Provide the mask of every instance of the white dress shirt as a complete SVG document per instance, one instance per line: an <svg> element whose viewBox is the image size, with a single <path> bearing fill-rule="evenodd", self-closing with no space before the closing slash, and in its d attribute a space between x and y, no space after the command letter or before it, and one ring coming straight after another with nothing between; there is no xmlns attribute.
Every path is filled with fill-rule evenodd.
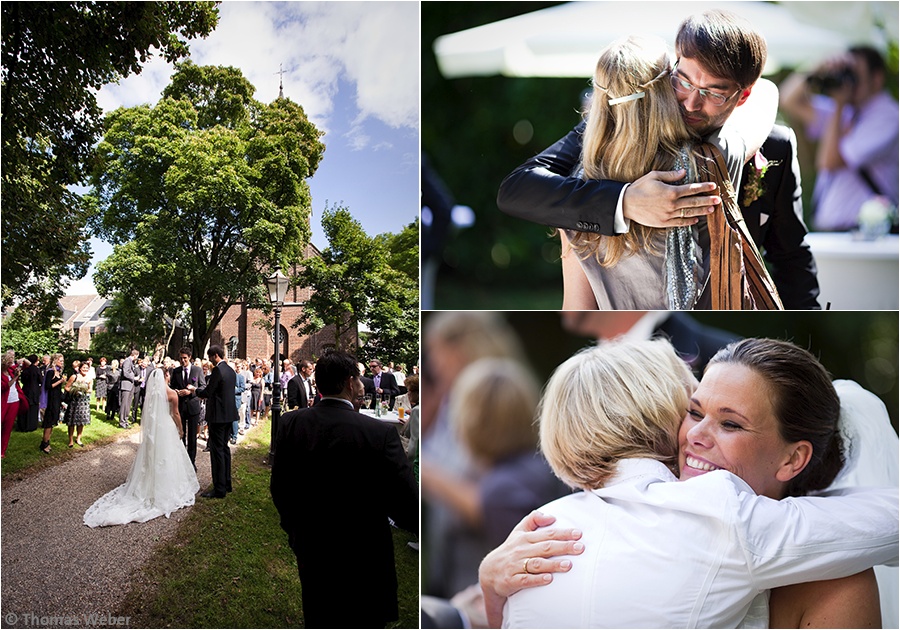
<svg viewBox="0 0 900 630"><path fill-rule="evenodd" d="M504 611L504 627L563 628L733 628L740 624L757 593L787 584L847 576L878 564L898 562L898 489L894 488L838 491L837 496L789 498L779 501L757 496L745 482L727 471L715 471L680 483L662 463L647 459L630 459L619 462L617 474L603 489L566 496L539 509L556 517L555 527L575 527L582 530L585 552L573 559L571 572L554 574L552 584L520 591L509 598Z"/></svg>

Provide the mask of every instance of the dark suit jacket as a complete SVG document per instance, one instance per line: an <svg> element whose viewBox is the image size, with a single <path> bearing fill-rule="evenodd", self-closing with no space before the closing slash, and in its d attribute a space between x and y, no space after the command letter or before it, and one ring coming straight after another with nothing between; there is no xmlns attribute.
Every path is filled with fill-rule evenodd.
<svg viewBox="0 0 900 630"><path fill-rule="evenodd" d="M209 424L230 423L238 420L238 414L235 402L236 373L223 359L212 371L205 387L197 390L195 395L208 399L205 418Z"/></svg>
<svg viewBox="0 0 900 630"><path fill-rule="evenodd" d="M334 606L368 606L389 621L397 618L397 584L389 517L401 528L415 532L418 524L418 490L412 471L396 430L393 426L355 412L347 403L332 399L322 399L316 406L286 413L281 418L271 476L271 493L291 546L297 557L303 589L334 594ZM347 598L347 568L361 563L366 567L365 587L353 590L351 599ZM323 536L339 544L323 545Z"/></svg>
<svg viewBox="0 0 900 630"><path fill-rule="evenodd" d="M188 381L184 380L184 368L180 366L173 368L171 374L170 385L172 389L177 390L185 389L188 385L192 385L199 389L206 387L206 380L202 370L199 366L189 365ZM201 411L201 403L195 392L185 396L179 396L179 412L183 417L199 415Z"/></svg>
<svg viewBox="0 0 900 630"><path fill-rule="evenodd" d="M373 380L369 377L365 376L361 376L359 380L363 383L364 389L364 395L371 395L373 399L373 404L374 406L375 393L375 389Z"/></svg>
<svg viewBox="0 0 900 630"><path fill-rule="evenodd" d="M711 358L722 348L733 341L740 339L738 335L715 328L701 324L686 313L672 312L659 326L653 336L664 337L670 341L678 354L691 368L698 379L702 376L703 371Z"/></svg>
<svg viewBox="0 0 900 630"><path fill-rule="evenodd" d="M304 408L308 406L308 398L306 388L303 380L300 375L296 375L287 382L287 406L290 410L295 407Z"/></svg>
<svg viewBox="0 0 900 630"><path fill-rule="evenodd" d="M380 387L383 391L383 395L393 398L401 394L400 392L393 374L389 372L382 371L380 374ZM373 375L372 382L373 380L373 389L375 386L375 379Z"/></svg>
<svg viewBox="0 0 900 630"><path fill-rule="evenodd" d="M36 365L32 364L23 370L20 376L20 383L25 396L31 406L35 406L39 404L41 385L42 380L40 370Z"/></svg>
<svg viewBox="0 0 900 630"><path fill-rule="evenodd" d="M571 176L579 162L585 125L583 121L558 142L516 168L501 184L497 199L499 209L512 216L544 225L613 236L615 209L624 183L607 180L582 180ZM807 230L803 222L799 167L796 157L796 138L789 128L776 125L761 150L769 160L780 160L781 164L771 167L765 177L766 191L762 198L748 207L740 206L754 241L762 250L786 309L817 308L818 287L815 263L804 238ZM767 221L763 224L763 214L767 215Z"/></svg>

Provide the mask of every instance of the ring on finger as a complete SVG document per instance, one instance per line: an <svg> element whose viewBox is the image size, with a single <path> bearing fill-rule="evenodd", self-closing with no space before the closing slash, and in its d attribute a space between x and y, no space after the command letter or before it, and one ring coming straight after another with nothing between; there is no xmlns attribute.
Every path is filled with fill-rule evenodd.
<svg viewBox="0 0 900 630"><path fill-rule="evenodd" d="M527 558L529 559L525 559L523 566L524 571L526 574L530 574L531 573L528 568L528 562L529 562L531 558Z"/></svg>
<svg viewBox="0 0 900 630"><path fill-rule="evenodd" d="M685 219L685 208L682 208L681 211L681 219Z"/></svg>

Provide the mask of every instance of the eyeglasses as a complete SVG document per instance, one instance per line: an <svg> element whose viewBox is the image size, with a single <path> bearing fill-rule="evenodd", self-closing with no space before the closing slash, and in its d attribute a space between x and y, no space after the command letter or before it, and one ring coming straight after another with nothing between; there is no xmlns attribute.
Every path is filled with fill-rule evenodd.
<svg viewBox="0 0 900 630"><path fill-rule="evenodd" d="M721 107L736 94L740 92L740 88L730 95L726 95L703 88L698 88L688 81L675 74L677 70L677 62L670 76L673 89L677 92L683 94L690 94L696 90L699 94L702 101L708 102L716 107Z"/></svg>

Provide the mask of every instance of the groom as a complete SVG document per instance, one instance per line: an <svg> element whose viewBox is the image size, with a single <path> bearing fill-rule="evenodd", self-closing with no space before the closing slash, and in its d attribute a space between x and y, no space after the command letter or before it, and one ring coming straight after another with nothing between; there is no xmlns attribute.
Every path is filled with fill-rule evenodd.
<svg viewBox="0 0 900 630"><path fill-rule="evenodd" d="M206 380L201 368L191 364L192 352L191 347L182 347L179 354L180 366L171 370L171 386L178 394L178 404L184 432L184 440L190 460L196 470L195 458L196 456L198 423L201 411L201 402L195 393L197 389L206 387Z"/></svg>
<svg viewBox="0 0 900 630"><path fill-rule="evenodd" d="M629 184L605 180L584 180L570 176L581 158L584 121L562 139L515 170L502 182L497 199L498 207L507 214L545 225L612 236L628 232L628 221L663 228L695 223L695 218L707 215L712 197L695 195L709 189L707 184L668 185L682 178L674 173L654 171ZM751 236L763 253L786 309L817 309L819 290L813 256L804 239L807 230L803 220L799 164L796 157L796 137L790 128L775 124L760 151L770 162L763 181L751 161L743 170L739 203ZM766 40L745 21L726 11L708 11L683 21L676 38L677 69L672 74L688 86L676 91L685 123L705 138L719 131L737 107L745 102L761 72L766 56ZM764 191L757 199L745 193L745 182L760 179ZM729 97L719 106L708 93Z"/></svg>
<svg viewBox="0 0 900 630"><path fill-rule="evenodd" d="M235 398L236 374L224 359L225 352L221 346L210 346L207 354L209 359L215 366L205 387L199 388L195 392L198 397L207 399L206 416L210 435L208 444L210 448L213 488L199 495L206 498L224 498L227 492L232 492L231 463L231 454L228 442L231 434L232 424L238 420L238 416Z"/></svg>

